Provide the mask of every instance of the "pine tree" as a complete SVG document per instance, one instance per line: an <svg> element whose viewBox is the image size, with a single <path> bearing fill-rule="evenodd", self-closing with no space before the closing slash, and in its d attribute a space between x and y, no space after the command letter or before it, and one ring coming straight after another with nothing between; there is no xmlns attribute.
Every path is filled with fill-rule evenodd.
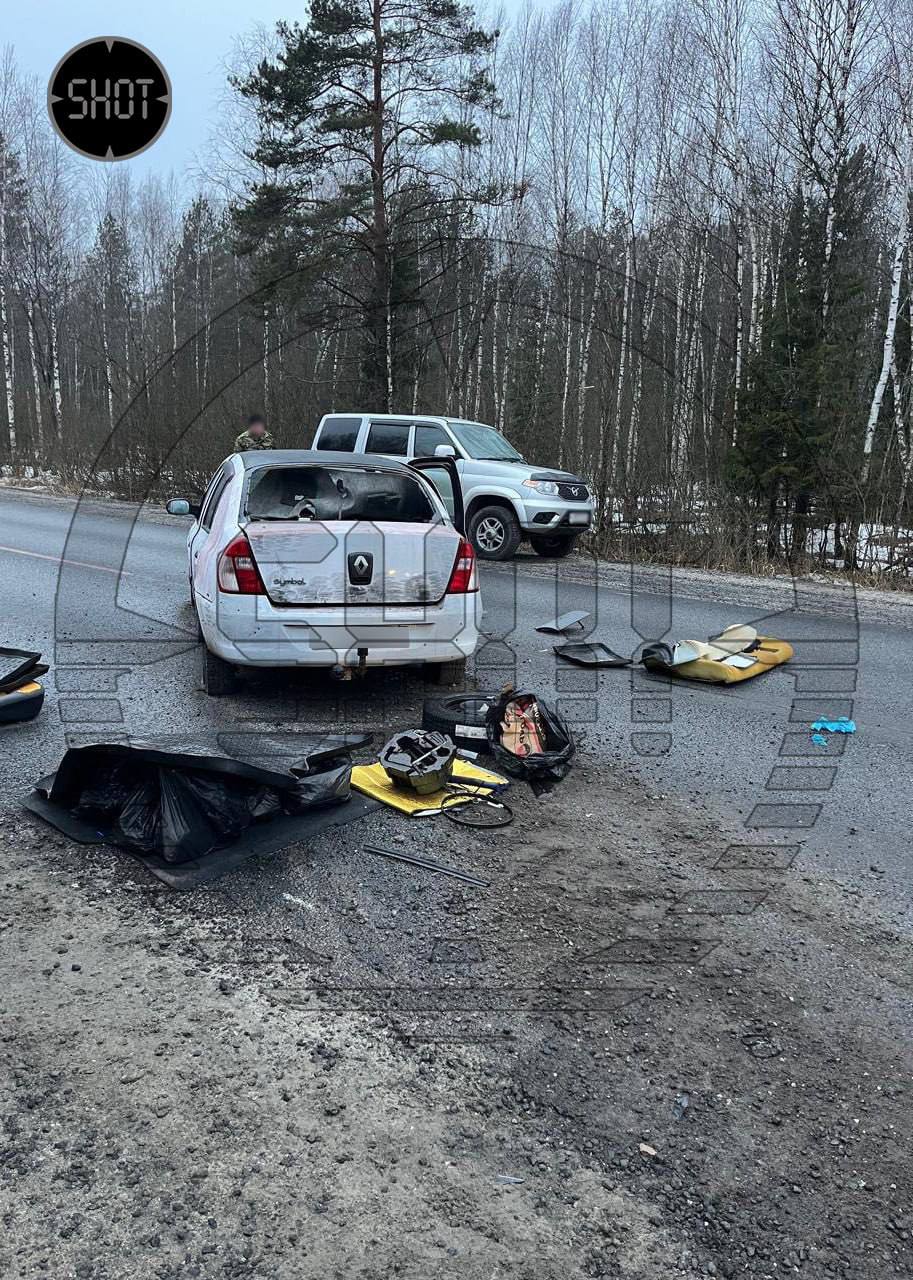
<svg viewBox="0 0 913 1280"><path fill-rule="evenodd" d="M808 524L813 512L841 523L852 506L862 410L869 371L869 351L864 284L872 269L868 239L873 193L872 161L862 148L851 157L839 176L834 215L834 243L828 263L824 254L826 209L824 200L796 191L786 212L777 281L762 345L748 366L748 387L741 406L738 444L729 454L727 469L730 485L742 496L758 504L767 528L767 555L775 560L784 549L798 565L805 555ZM781 516L788 522L781 541Z"/></svg>
<svg viewBox="0 0 913 1280"><path fill-rule="evenodd" d="M496 36L475 26L471 10L452 0L313 0L307 25L279 23L280 54L234 84L256 107L261 133L251 157L268 175L235 212L241 245L259 255L262 273L275 279L292 277L294 293L324 289L341 322L352 316L365 330L362 392L366 403L390 411L409 371L398 341L403 309L420 304L414 257L425 227L431 230L456 203L471 204L496 198L495 191L466 182L447 171L445 154L450 148L477 148L482 137L471 113L495 108L495 93L485 63Z"/></svg>

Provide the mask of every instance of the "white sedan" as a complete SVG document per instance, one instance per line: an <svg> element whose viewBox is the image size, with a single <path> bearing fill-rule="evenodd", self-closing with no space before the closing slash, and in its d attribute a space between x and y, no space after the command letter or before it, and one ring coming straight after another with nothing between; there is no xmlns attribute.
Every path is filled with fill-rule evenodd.
<svg viewBox="0 0 913 1280"><path fill-rule="evenodd" d="M190 588L204 644L204 688L213 696L232 690L239 667L324 667L342 677L369 666L426 664L443 683L460 681L478 642L479 591L474 552L463 531L463 507L458 473L450 458L422 459L405 465L382 457L297 450L253 450L226 458L199 504L178 497L167 502L168 513L195 517L187 541Z"/></svg>

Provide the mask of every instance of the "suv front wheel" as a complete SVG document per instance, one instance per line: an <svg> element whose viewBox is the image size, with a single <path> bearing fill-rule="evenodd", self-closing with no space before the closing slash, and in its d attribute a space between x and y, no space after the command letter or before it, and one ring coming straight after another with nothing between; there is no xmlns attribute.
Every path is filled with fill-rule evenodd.
<svg viewBox="0 0 913 1280"><path fill-rule="evenodd" d="M473 515L469 523L469 535L476 552L482 559L503 561L512 558L518 549L522 537L520 527L512 510L500 505L488 505L478 509Z"/></svg>
<svg viewBox="0 0 913 1280"><path fill-rule="evenodd" d="M530 535L530 542L533 549L540 557L561 558L568 556L573 550L577 539L573 536L566 536Z"/></svg>

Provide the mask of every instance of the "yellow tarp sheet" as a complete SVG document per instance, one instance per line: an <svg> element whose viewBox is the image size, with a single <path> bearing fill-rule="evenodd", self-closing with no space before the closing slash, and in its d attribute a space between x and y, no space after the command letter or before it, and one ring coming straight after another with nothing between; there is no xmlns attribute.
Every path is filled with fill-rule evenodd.
<svg viewBox="0 0 913 1280"><path fill-rule="evenodd" d="M355 766L352 771L351 784L353 788L408 815L413 816L438 812L445 797L449 793L445 790L420 796L397 787L378 761L373 764ZM455 780L468 783L475 781L504 787L510 783L508 778L458 758L454 760L453 775Z"/></svg>

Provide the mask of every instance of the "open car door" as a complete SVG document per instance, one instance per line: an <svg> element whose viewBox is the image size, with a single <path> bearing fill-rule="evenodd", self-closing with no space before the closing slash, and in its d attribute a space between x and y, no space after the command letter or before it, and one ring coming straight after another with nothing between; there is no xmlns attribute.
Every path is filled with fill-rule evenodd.
<svg viewBox="0 0 913 1280"><path fill-rule="evenodd" d="M415 458L406 465L422 472L435 488L444 504L456 529L461 535L465 536L465 513L460 479L455 460L451 457Z"/></svg>

